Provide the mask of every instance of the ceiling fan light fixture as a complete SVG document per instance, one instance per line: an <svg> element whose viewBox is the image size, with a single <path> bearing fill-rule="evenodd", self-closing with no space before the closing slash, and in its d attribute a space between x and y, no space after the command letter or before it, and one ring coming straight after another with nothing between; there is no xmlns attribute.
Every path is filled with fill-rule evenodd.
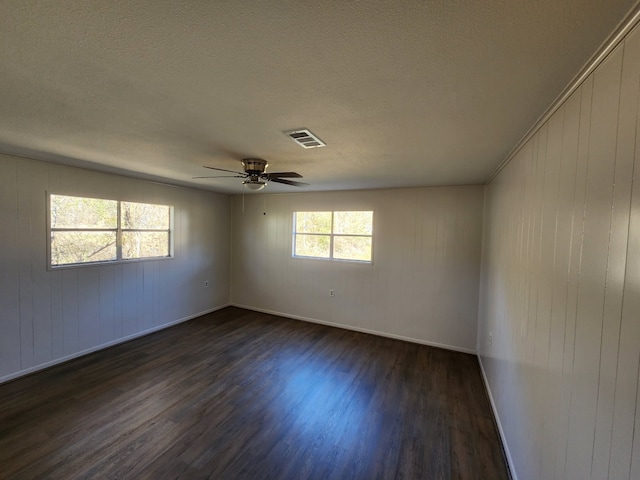
<svg viewBox="0 0 640 480"><path fill-rule="evenodd" d="M266 182L258 181L244 181L243 184L244 186L253 191L257 191L261 190L266 186Z"/></svg>

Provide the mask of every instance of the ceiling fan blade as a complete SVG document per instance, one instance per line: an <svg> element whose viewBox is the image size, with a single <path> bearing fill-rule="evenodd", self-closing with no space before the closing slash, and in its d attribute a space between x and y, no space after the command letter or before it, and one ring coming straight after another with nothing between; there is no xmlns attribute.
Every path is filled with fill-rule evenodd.
<svg viewBox="0 0 640 480"><path fill-rule="evenodd" d="M218 178L246 178L246 176L244 175L222 175L220 176L195 176L191 178L194 179L199 179Z"/></svg>
<svg viewBox="0 0 640 480"><path fill-rule="evenodd" d="M307 186L310 184L306 183L300 182L278 178L268 178L269 181L279 183L286 184L288 185L301 187L303 186Z"/></svg>
<svg viewBox="0 0 640 480"><path fill-rule="evenodd" d="M243 175L244 175L244 172L241 172L224 169L220 168L207 166L202 166L205 168L214 170L221 171L238 174Z"/></svg>
<svg viewBox="0 0 640 480"><path fill-rule="evenodd" d="M301 175L296 172L279 172L271 173L272 172L264 174L269 178L302 178L302 175Z"/></svg>

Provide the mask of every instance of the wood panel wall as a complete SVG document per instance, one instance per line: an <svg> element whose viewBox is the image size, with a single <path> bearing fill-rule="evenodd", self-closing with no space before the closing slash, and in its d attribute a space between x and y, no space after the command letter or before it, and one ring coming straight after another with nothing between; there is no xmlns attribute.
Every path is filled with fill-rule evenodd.
<svg viewBox="0 0 640 480"><path fill-rule="evenodd" d="M475 351L482 222L483 186L419 188L273 195L247 195L243 198L239 196L233 198L232 231L232 303L254 309L365 331L471 352ZM373 265L312 259L292 258L292 229L293 211L321 211L344 210L374 210ZM335 289L335 297L329 297L329 289Z"/></svg>
<svg viewBox="0 0 640 480"><path fill-rule="evenodd" d="M638 107L640 99L640 34L636 27L521 150L487 188L478 341L481 360L513 468L519 480L558 479L640 479L640 422L638 383L640 352L640 157L638 129Z"/></svg>
<svg viewBox="0 0 640 480"><path fill-rule="evenodd" d="M212 310L229 302L229 201L226 195L157 184L140 180L0 154L0 348L0 382L37 369ZM121 264L86 266L51 271L47 269L46 192L62 194L174 205L175 225L174 238L175 258Z"/></svg>

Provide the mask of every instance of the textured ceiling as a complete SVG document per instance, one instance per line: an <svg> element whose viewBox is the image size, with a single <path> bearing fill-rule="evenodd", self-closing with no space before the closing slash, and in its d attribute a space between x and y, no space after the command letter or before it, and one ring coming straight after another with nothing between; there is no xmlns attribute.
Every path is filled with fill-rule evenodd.
<svg viewBox="0 0 640 480"><path fill-rule="evenodd" d="M335 1L218 1L106 0L84 1L0 0L0 151L76 165L232 193L242 191L239 179L191 180L193 176L210 174L202 165L238 170L242 157L257 156L270 161L269 171L298 171L311 186L306 190L348 189L483 183L635 4L634 0L491 0L479 1L425 0L341 2ZM303 150L281 132L300 127L309 128L328 144L326 148ZM271 184L265 192L298 191L293 187Z"/></svg>

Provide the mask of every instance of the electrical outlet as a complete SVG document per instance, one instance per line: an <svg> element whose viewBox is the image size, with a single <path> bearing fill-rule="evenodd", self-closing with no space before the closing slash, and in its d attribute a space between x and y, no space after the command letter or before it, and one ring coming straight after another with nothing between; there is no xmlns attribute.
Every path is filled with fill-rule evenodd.
<svg viewBox="0 0 640 480"><path fill-rule="evenodd" d="M489 332L489 336L488 341L489 339L489 345L492 345L492 332Z"/></svg>
<svg viewBox="0 0 640 480"><path fill-rule="evenodd" d="M205 281L204 284L205 287L208 287L209 286L209 282L207 281Z"/></svg>
<svg viewBox="0 0 640 480"><path fill-rule="evenodd" d="M329 291L329 295L330 297L334 297L335 296L335 292L334 289L330 289Z"/></svg>

